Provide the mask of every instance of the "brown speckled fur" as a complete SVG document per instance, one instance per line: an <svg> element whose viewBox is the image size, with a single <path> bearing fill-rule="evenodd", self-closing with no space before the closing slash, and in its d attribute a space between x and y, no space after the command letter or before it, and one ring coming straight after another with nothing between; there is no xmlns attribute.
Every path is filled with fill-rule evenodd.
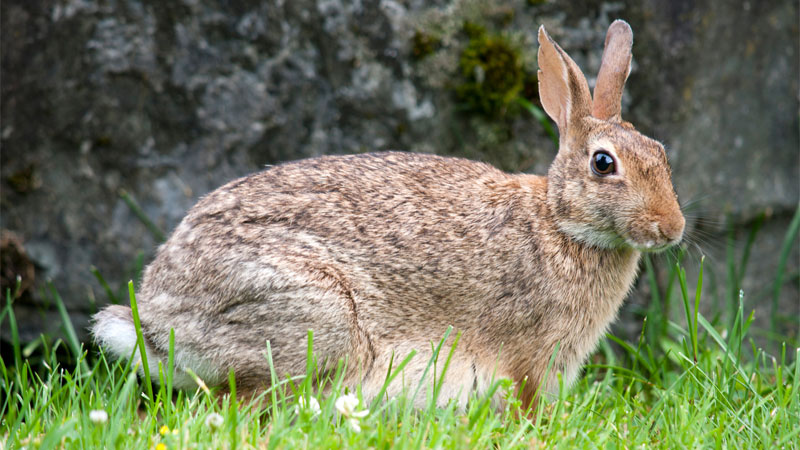
<svg viewBox="0 0 800 450"><path fill-rule="evenodd" d="M210 385L226 383L228 369L234 368L240 389L254 393L270 384L265 341L270 341L278 375L305 373L307 329L314 329L314 353L329 370L346 357L350 368L346 384L362 383L364 396L373 397L380 390L393 352L399 362L412 348L420 352L404 372L405 385L416 386L431 354L431 342L437 342L450 324L461 334L439 401L465 400L470 390L485 391L493 377L507 377L524 386L522 401L531 403L557 342L561 345L554 365L568 383L576 378L580 367L612 321L635 278L641 250L660 248L679 241L684 227L663 147L618 118L620 97L628 69L616 67L602 78L619 86L606 86L605 105L593 105L584 76L542 28L540 32L540 78L543 104L562 132L560 149L547 177L504 173L488 165L462 159L395 152L345 156L329 156L287 163L231 182L202 198L191 210L146 269L138 299L143 331L151 358L165 358L170 327L175 329L177 367L192 369ZM93 332L100 343L122 358L129 339L130 310L113 305L96 315ZM590 170L591 156L598 148L611 151L617 160L619 174L600 178ZM629 62L630 45L615 45L615 33L628 40L629 26L620 20L610 27L606 50L629 52L607 60ZM611 114L601 120L590 115L592 109ZM557 386L553 375L545 386L550 391ZM400 382L390 388L390 394L400 391Z"/></svg>

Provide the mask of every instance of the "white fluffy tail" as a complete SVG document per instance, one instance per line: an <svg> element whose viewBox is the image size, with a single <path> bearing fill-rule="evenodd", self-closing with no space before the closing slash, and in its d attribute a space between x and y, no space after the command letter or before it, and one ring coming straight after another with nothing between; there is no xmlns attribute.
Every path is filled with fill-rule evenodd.
<svg viewBox="0 0 800 450"><path fill-rule="evenodd" d="M91 328L91 332L95 340L105 351L109 352L117 359L125 359L132 358L132 365L139 365L139 372L143 373L140 354L137 345L136 331L132 317L130 308L120 305L110 305L98 313L93 318L93 324ZM145 339L145 349L150 373L153 380L158 382L158 362L161 358L159 354L150 347Z"/></svg>
<svg viewBox="0 0 800 450"><path fill-rule="evenodd" d="M94 316L91 332L96 342L116 359L132 359L132 366L138 366L138 372L143 375L144 371L138 347L136 332L130 308L122 305L110 305ZM192 390L198 387L197 381L184 370L189 367L206 382L217 383L220 378L217 372L200 358L180 348L176 348L174 357L175 369L173 376L173 386L179 389ZM166 373L167 367L167 356L162 352L148 344L148 340L145 336L145 349L151 380L156 383L160 381L159 372L159 362Z"/></svg>

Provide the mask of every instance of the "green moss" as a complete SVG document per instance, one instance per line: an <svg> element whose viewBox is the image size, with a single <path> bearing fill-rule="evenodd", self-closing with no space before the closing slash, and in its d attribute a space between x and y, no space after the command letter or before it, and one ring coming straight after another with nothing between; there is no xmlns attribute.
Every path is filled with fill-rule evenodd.
<svg viewBox="0 0 800 450"><path fill-rule="evenodd" d="M473 110L492 116L503 115L515 107L515 100L522 92L525 85L526 73L524 69L520 52L505 36L489 33L478 25L465 23L464 30L469 37L469 42L461 54L459 64L463 82L455 87L456 93L467 109Z"/></svg>
<svg viewBox="0 0 800 450"><path fill-rule="evenodd" d="M30 164L23 168L13 173L7 179L8 182L15 191L22 194L33 191L41 185L41 181L38 177L34 165Z"/></svg>
<svg viewBox="0 0 800 450"><path fill-rule="evenodd" d="M417 31L412 38L412 56L415 60L419 60L433 53L440 44L440 40L430 34L419 31Z"/></svg>
<svg viewBox="0 0 800 450"><path fill-rule="evenodd" d="M536 72L526 72L523 82L523 88L521 94L522 97L533 103L536 107L541 107L538 90L538 77Z"/></svg>
<svg viewBox="0 0 800 450"><path fill-rule="evenodd" d="M462 26L463 32L471 39L476 39L485 37L486 33L486 28L479 24L469 21L465 21Z"/></svg>
<svg viewBox="0 0 800 450"><path fill-rule="evenodd" d="M514 9L510 7L506 7L498 10L496 15L496 19L500 26L505 27L503 28L510 26L513 21L515 14Z"/></svg>

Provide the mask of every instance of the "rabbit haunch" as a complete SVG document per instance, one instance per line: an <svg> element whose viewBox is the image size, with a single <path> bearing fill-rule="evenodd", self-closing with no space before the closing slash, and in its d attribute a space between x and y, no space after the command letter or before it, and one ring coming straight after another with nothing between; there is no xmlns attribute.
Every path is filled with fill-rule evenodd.
<svg viewBox="0 0 800 450"><path fill-rule="evenodd" d="M137 298L148 360L166 359L170 329L175 329L176 386L193 388L183 369L192 369L209 385L224 385L229 369L234 369L240 391L257 392L270 384L265 342L269 339L278 376L305 374L307 329L314 330L314 351L322 370L333 370L341 358L348 360L347 385L360 384L367 399L378 393L393 357L395 364L413 349L419 352L388 391L392 395L419 382L431 354L431 342L438 342L449 325L462 333L439 396L440 404L454 398L463 405L471 390L485 392L493 378L506 377L525 387L520 393L524 402L531 402L557 344L554 368L570 383L615 316L635 278L641 250L673 244L681 239L683 224L663 148L619 118L619 101L628 68L614 66L630 63L630 27L618 20L609 30L598 89L605 93L592 103L584 77L569 57L540 29L540 89L545 110L557 122L561 136L560 150L546 177L505 173L483 163L454 158L396 152L315 158L283 164L229 183L204 197L192 208L146 269ZM119 358L134 355L136 340L129 307L111 306L96 315L92 332L100 344ZM619 170L602 178L589 169L592 156L599 148L613 156ZM558 385L554 374L544 386L551 391Z"/></svg>

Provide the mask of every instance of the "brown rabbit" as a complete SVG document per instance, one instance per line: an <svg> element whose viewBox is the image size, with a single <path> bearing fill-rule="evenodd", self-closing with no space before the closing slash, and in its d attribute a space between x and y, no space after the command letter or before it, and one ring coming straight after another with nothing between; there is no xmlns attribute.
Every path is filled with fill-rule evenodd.
<svg viewBox="0 0 800 450"><path fill-rule="evenodd" d="M270 341L278 376L305 373L307 329L314 330L314 352L326 369L333 369L340 358L348 359L348 385L361 384L365 398L374 398L382 385L394 353L397 362L414 348L419 352L388 392L419 384L431 353L431 342L438 342L449 325L462 332L440 393L439 404L455 399L463 403L471 391L484 392L493 378L507 377L519 384L522 401L530 404L558 343L554 367L569 384L608 327L635 279L640 252L663 249L680 241L684 226L663 145L642 135L620 117L621 95L630 70L632 33L628 23L618 20L609 27L593 100L585 78L571 58L540 27L538 60L541 99L546 113L559 125L560 149L546 177L505 173L488 165L463 159L394 152L346 156L329 156L287 163L231 182L202 198L177 227L145 272L139 296L139 310L151 370L156 374L156 360L166 360L170 327L176 331L176 387L193 388L183 369L191 369L210 385L225 385L229 369L234 369L239 388L254 393L270 384L265 342ZM111 306L96 314L92 331L98 343L118 357L130 357L137 341L129 307ZM549 376L545 389L557 388L556 376Z"/></svg>

